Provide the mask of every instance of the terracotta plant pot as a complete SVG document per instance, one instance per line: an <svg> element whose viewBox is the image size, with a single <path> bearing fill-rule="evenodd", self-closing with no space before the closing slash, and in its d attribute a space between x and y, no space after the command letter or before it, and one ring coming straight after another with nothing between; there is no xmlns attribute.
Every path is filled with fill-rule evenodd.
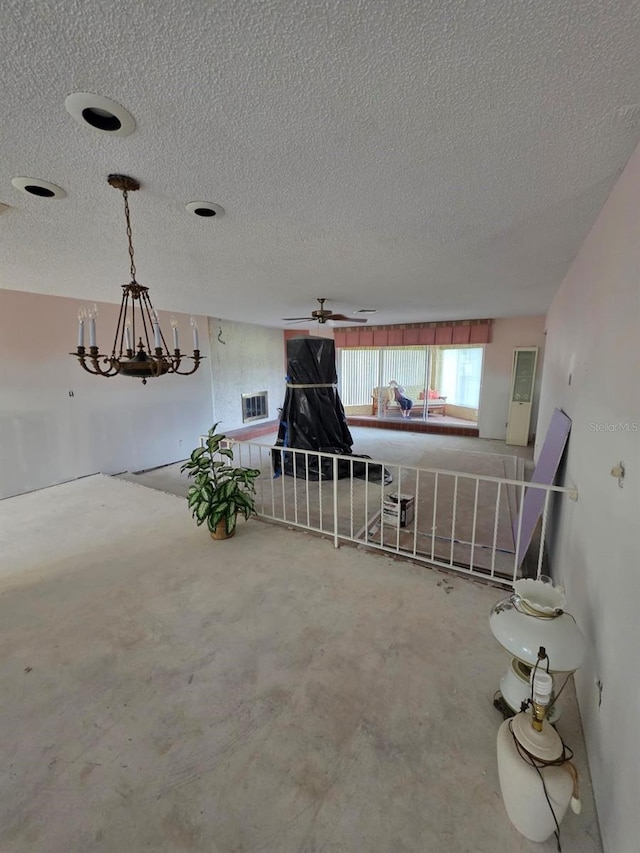
<svg viewBox="0 0 640 853"><path fill-rule="evenodd" d="M210 532L210 536L215 540L222 540L230 538L235 535L235 527L230 534L227 533L226 528L226 519L221 519L216 526L215 531Z"/></svg>

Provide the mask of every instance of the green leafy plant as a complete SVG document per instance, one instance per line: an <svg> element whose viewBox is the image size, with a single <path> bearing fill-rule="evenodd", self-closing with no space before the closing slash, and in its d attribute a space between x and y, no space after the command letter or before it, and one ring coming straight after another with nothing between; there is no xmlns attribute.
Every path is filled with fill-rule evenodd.
<svg viewBox="0 0 640 853"><path fill-rule="evenodd" d="M260 474L259 470L233 466L226 461L233 462L234 454L230 447L220 445L227 439L224 434L216 432L218 422L208 432L204 445L193 450L189 460L181 466L181 472L188 472L188 476L194 479L194 484L190 487L187 495L188 505L197 524L200 525L206 522L210 532L214 533L219 523L224 519L227 536L231 536L235 532L237 516L240 512L247 520L255 510L255 480Z"/></svg>

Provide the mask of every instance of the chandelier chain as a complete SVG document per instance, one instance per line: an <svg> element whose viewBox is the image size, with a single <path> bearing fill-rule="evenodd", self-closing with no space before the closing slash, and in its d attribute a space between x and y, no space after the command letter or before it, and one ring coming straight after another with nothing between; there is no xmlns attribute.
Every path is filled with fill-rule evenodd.
<svg viewBox="0 0 640 853"><path fill-rule="evenodd" d="M128 249L130 257L130 270L132 279L132 283L136 283L136 269L134 259L134 251L132 241L132 233L128 200L128 192L124 188L123 193L125 211L126 225L126 230L128 241Z"/></svg>

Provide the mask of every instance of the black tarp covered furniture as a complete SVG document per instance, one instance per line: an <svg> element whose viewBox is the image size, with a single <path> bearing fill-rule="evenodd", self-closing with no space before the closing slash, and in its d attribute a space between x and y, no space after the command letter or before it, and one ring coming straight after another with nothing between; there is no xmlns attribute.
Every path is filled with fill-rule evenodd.
<svg viewBox="0 0 640 853"><path fill-rule="evenodd" d="M334 342L330 339L304 336L287 340L287 385L281 413L276 449L272 451L274 475L294 475L311 479L334 479L334 459L315 454L324 453L352 457L352 460L338 459L338 478L353 476L379 482L382 477L389 483L392 478L382 466L364 462L368 457L351 454L353 441L338 392ZM315 452L311 454L285 452L285 447Z"/></svg>

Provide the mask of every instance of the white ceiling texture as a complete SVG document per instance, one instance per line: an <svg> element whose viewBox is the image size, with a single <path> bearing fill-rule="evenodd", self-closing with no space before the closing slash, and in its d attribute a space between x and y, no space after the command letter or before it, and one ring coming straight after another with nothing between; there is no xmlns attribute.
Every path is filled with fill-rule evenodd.
<svg viewBox="0 0 640 853"><path fill-rule="evenodd" d="M640 3L633 0L171 0L4 0L0 30L0 197L1 287L118 303L129 273L121 195L105 182L109 173L119 172L139 178L143 189L130 197L138 280L149 287L155 307L281 327L283 317L306 315L322 296L336 313L377 307L370 324L509 316L544 313L640 136ZM65 98L72 92L96 93L116 100L134 114L136 131L118 138L78 124L65 109ZM66 189L65 199L46 199L25 195L11 184L16 175L47 180ZM200 219L184 210L189 201L210 201L225 208L223 217Z"/></svg>

